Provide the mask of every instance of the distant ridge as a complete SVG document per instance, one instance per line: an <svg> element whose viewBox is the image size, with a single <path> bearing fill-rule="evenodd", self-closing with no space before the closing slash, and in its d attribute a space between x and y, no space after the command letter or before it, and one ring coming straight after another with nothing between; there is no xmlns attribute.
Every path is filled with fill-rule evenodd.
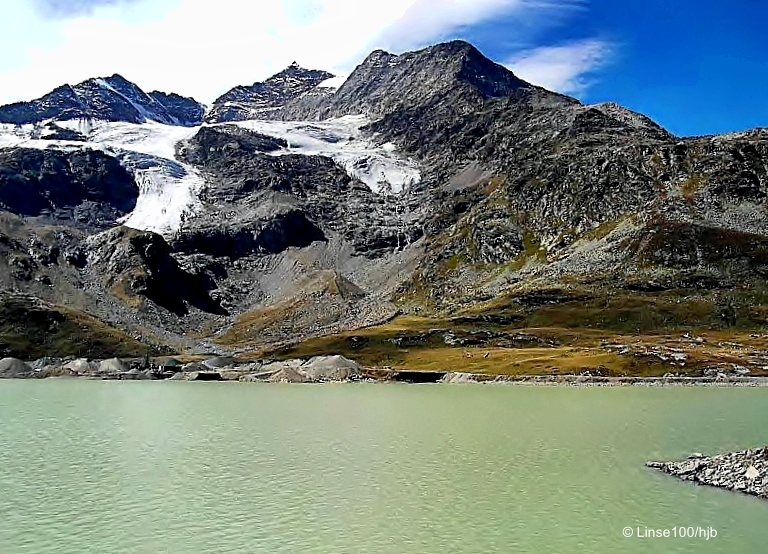
<svg viewBox="0 0 768 554"><path fill-rule="evenodd" d="M189 126L199 125L202 121L204 107L194 99L160 92L146 93L133 83L117 74L110 77L89 79L74 86L64 84L42 97L33 101L19 102L0 107L0 123L22 124L32 124L51 119L61 120L84 119L95 119L133 123L141 123L153 121L170 125Z"/></svg>

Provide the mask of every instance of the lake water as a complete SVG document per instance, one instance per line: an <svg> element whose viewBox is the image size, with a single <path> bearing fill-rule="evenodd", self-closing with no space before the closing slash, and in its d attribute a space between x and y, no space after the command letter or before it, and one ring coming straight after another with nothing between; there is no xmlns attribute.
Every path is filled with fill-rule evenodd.
<svg viewBox="0 0 768 554"><path fill-rule="evenodd" d="M60 554L117 553L489 553L493 552L570 553L758 553L768 549L768 502L711 488L697 487L644 468L644 461L762 446L768 442L768 389L646 388L582 389L468 385L282 385L52 380L44 381L0 381L0 553ZM717 530L715 538L623 538L623 528L637 530L695 526Z"/></svg>

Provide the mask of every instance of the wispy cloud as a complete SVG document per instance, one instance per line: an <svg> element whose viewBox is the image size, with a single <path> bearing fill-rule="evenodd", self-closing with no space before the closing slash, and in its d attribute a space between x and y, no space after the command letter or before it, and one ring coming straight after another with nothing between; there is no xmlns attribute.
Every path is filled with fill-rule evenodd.
<svg viewBox="0 0 768 554"><path fill-rule="evenodd" d="M449 32L479 24L495 16L515 14L542 9L558 8L566 4L568 0L562 0L555 5L543 4L535 0L414 0L398 18L382 28L374 39L375 46L396 51L419 47L442 37Z"/></svg>
<svg viewBox="0 0 768 554"><path fill-rule="evenodd" d="M25 21L14 37L0 35L0 102L31 98L45 93L60 84L118 72L145 88L172 91L193 96L208 103L227 88L265 78L296 60L304 66L346 73L376 46L398 53L462 34L472 36L472 30L488 22L509 18L520 21L559 20L585 0L287 0L268 2L252 0L57 0L21 0L7 3L0 0L0 20ZM22 12L22 6L34 6L48 15L43 18Z"/></svg>
<svg viewBox="0 0 768 554"><path fill-rule="evenodd" d="M47 18L66 18L87 15L92 15L97 8L117 6L123 4L132 4L141 0L33 0L33 5L37 11Z"/></svg>
<svg viewBox="0 0 768 554"><path fill-rule="evenodd" d="M597 39L587 39L554 46L541 47L519 52L503 63L521 78L542 87L566 94L581 95L594 83L595 73L611 61L615 47L612 43Z"/></svg>

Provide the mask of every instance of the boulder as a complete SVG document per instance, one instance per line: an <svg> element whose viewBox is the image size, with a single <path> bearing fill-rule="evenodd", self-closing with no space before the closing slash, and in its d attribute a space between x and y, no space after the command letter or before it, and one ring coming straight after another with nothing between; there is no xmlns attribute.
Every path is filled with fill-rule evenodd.
<svg viewBox="0 0 768 554"><path fill-rule="evenodd" d="M266 382L275 383L305 383L312 382L312 379L305 374L292 367L286 366L270 376L266 380Z"/></svg>
<svg viewBox="0 0 768 554"><path fill-rule="evenodd" d="M261 365L260 363L251 363L253 364L248 364L237 366L233 369L223 369L219 371L223 380L230 381L238 381L244 376L257 373L260 371Z"/></svg>
<svg viewBox="0 0 768 554"><path fill-rule="evenodd" d="M64 364L60 358L46 357L37 359L30 364L33 370L41 370L46 367L53 366L61 366Z"/></svg>
<svg viewBox="0 0 768 554"><path fill-rule="evenodd" d="M355 362L339 355L332 356L318 356L311 359L301 366L300 370L312 380L319 381L344 381L359 378L361 374L360 366Z"/></svg>
<svg viewBox="0 0 768 554"><path fill-rule="evenodd" d="M129 370L121 373L118 377L122 380L137 380L142 372L138 367L134 367Z"/></svg>
<svg viewBox="0 0 768 554"><path fill-rule="evenodd" d="M21 360L14 358L5 358L0 361L0 378L25 378L31 376L33 372L30 366Z"/></svg>
<svg viewBox="0 0 768 554"><path fill-rule="evenodd" d="M77 359L72 361L71 361L64 365L64 368L68 369L72 373L76 375L92 375L98 371L98 366L86 359Z"/></svg>
<svg viewBox="0 0 768 554"><path fill-rule="evenodd" d="M129 369L128 365L121 360L117 358L112 358L100 362L98 368L98 372L103 375L116 375L127 372Z"/></svg>
<svg viewBox="0 0 768 554"><path fill-rule="evenodd" d="M140 372L137 377L138 380L154 380L157 378L154 370L152 369L147 369Z"/></svg>
<svg viewBox="0 0 768 554"><path fill-rule="evenodd" d="M306 361L299 359L294 359L292 360L276 361L265 363L261 366L260 373L276 372L285 368L298 368L302 366Z"/></svg>
<svg viewBox="0 0 768 554"><path fill-rule="evenodd" d="M66 368L62 365L47 365L34 372L34 377L39 378L67 377L71 377L73 374L71 370Z"/></svg>
<svg viewBox="0 0 768 554"><path fill-rule="evenodd" d="M218 369L230 367L234 366L234 360L229 357L215 357L204 361L202 363L206 368L213 369Z"/></svg>

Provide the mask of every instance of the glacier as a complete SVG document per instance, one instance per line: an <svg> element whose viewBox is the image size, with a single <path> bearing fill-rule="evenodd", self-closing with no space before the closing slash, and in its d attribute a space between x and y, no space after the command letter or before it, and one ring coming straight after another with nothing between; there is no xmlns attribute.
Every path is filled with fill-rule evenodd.
<svg viewBox="0 0 768 554"><path fill-rule="evenodd" d="M421 177L417 162L398 155L396 147L391 143L378 145L371 139L364 136L362 128L371 122L365 115L354 115L320 121L287 121L253 120L229 123L267 135L284 139L288 142L288 147L270 155L296 154L325 156L332 159L347 171L351 177L359 179L377 194L398 194L420 181Z"/></svg>
<svg viewBox="0 0 768 554"><path fill-rule="evenodd" d="M86 142L45 139L44 130L48 123L21 126L0 124L0 147L53 148L67 149L84 148L99 149L115 156L134 176L139 188L139 196L134 210L119 221L124 225L143 231L150 231L169 236L179 231L187 219L205 209L198 195L205 185L204 176L195 168L176 159L176 145L193 137L201 127L184 127L148 122L142 124L85 120L54 121L60 127L79 132L86 138ZM320 121L286 121L252 120L211 125L233 125L286 140L288 147L270 154L277 156L291 154L326 156L334 160L352 177L358 179L379 195L399 194L420 181L421 175L416 162L398 154L395 146L390 143L379 144L364 135L362 128L370 122L365 116L355 115Z"/></svg>

